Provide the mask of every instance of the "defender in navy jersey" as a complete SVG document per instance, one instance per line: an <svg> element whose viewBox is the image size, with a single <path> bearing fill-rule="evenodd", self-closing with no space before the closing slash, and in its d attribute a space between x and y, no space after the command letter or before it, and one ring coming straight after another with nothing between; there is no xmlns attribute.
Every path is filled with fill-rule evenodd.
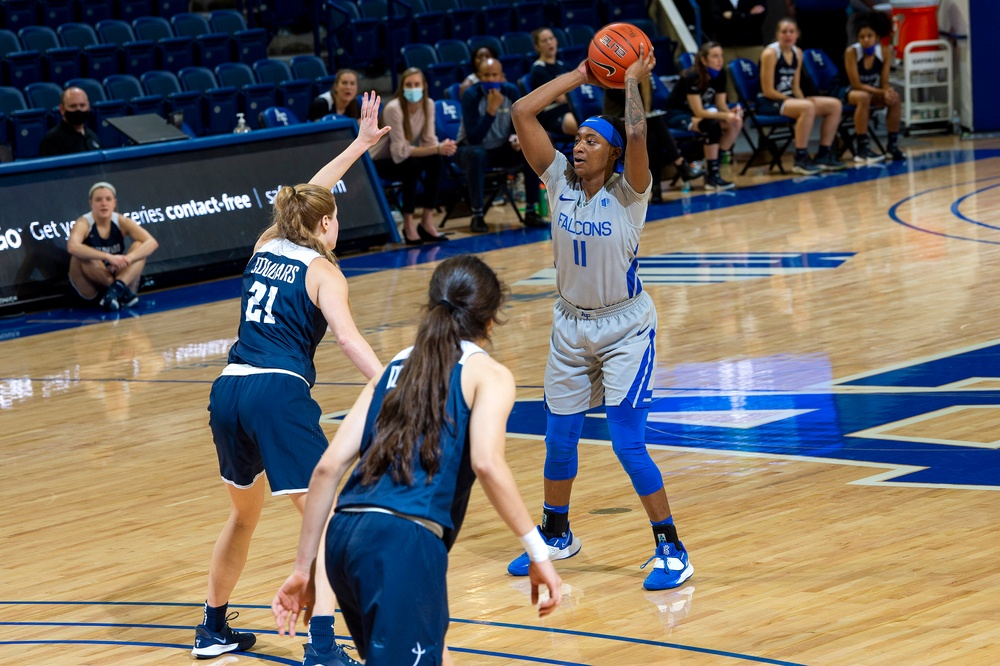
<svg viewBox="0 0 1000 666"><path fill-rule="evenodd" d="M134 306L140 301L136 294L146 260L158 247L157 242L148 231L129 218L116 212L117 200L114 186L106 182L97 182L90 188L89 197L91 211L76 220L67 241L67 250L70 254L69 279L71 286L82 299L90 302L100 298L99 306L111 310ZM132 242L126 247L125 238Z"/></svg>
<svg viewBox="0 0 1000 666"><path fill-rule="evenodd" d="M793 167L795 173L813 175L825 170L832 171L845 169L845 165L838 160L832 149L842 112L842 104L838 98L823 96L805 96L801 88L802 50L795 45L800 35L797 23L791 18L782 18L776 28L777 39L762 50L760 61L760 85L761 91L756 104L756 113L763 115L781 115L795 119L794 138L796 149ZM808 153L808 144L816 116L823 116L820 134L820 146L814 160Z"/></svg>
<svg viewBox="0 0 1000 666"><path fill-rule="evenodd" d="M882 39L892 31L892 24L883 12L857 13L852 20L858 41L846 48L844 55L844 70L848 84L840 90L840 99L844 102L855 106L854 121L856 136L855 161L871 163L881 161L887 156L894 161L906 158L898 146L898 140L901 115L901 98L890 83L891 48L880 43ZM873 108L886 108L886 124L888 132L886 155L881 155L871 150L868 135L870 114Z"/></svg>
<svg viewBox="0 0 1000 666"><path fill-rule="evenodd" d="M512 373L483 352L505 297L505 289L489 266L470 254L443 261L432 275L425 315L412 346L396 356L379 378L371 380L345 419L312 476L294 570L271 603L279 633L294 633L298 614L312 603L311 569L339 483L356 460L360 459L339 497L326 535L326 568L346 622L367 666L451 663L444 642L449 619L446 581L447 555L461 527L473 481L478 476L491 503L531 554L532 604L538 603L538 586L545 583L551 596L539 605L539 616L548 615L560 601L560 581L548 557L548 549L534 528L504 457L506 423L516 395Z"/></svg>
<svg viewBox="0 0 1000 666"><path fill-rule="evenodd" d="M230 517L213 550L203 622L197 627L193 656L207 659L230 651L250 649L256 641L254 634L231 630L228 624L228 602L242 570L264 500L264 483L257 480L265 473L273 495L288 495L300 512L304 510L309 477L328 445L319 423L321 409L309 393L316 378L313 356L328 327L343 352L368 380L380 373L381 363L355 326L350 307L347 282L333 254L339 231L336 202L331 190L354 162L391 129L378 129L379 96L364 94L358 136L345 151L328 163L306 184L280 187L275 199L272 225L261 235L244 272L238 339L229 351L229 363L212 386L208 411L221 474L231 501ZM329 594L319 598L311 612L311 638L305 649L304 665L356 665L333 640L334 598Z"/></svg>
<svg viewBox="0 0 1000 666"><path fill-rule="evenodd" d="M696 55L693 67L683 73L667 100L668 123L672 128L703 133L705 137L704 155L708 173L705 180L705 190L720 191L731 189L736 186L720 176L720 150L732 159L732 148L742 128L742 107L738 106L730 109L727 100L727 84L726 73L723 69L724 58L722 48L718 43L708 41L704 43Z"/></svg>
<svg viewBox="0 0 1000 666"><path fill-rule="evenodd" d="M585 60L578 68L531 92L515 104L511 114L527 159L547 187L552 215L552 243L560 298L556 303L544 383L547 420L543 520L539 528L553 560L573 557L582 546L569 528L569 501L578 466L578 445L586 411L604 403L613 447L647 513L655 538L654 567L643 583L650 590L678 587L694 573L687 553L677 535L660 472L647 452L644 437L655 364L656 309L638 277L637 247L643 229L652 182L646 145L646 118L638 83L649 77L656 62L652 53L641 55L625 74L625 121L607 115L585 119L576 135L572 164L554 148L536 114L554 99L583 84L598 85ZM518 576L527 574L531 554L526 552L509 564L508 573Z"/></svg>

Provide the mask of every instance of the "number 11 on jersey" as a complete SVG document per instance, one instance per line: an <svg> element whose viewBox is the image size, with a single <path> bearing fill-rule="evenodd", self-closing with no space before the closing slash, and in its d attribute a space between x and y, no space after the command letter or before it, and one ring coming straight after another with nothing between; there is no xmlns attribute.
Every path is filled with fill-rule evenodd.
<svg viewBox="0 0 1000 666"><path fill-rule="evenodd" d="M573 241L574 263L585 268L587 264L586 247L586 240L574 239Z"/></svg>

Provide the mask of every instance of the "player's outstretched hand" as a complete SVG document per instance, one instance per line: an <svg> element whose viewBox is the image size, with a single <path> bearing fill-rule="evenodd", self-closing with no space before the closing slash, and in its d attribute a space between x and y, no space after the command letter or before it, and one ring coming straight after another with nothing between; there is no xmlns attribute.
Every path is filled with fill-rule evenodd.
<svg viewBox="0 0 1000 666"><path fill-rule="evenodd" d="M645 44L639 44L639 58L627 68L624 79L635 78L639 83L650 77L655 66L656 62L652 47L648 54L645 52Z"/></svg>
<svg viewBox="0 0 1000 666"><path fill-rule="evenodd" d="M287 633L294 637L296 633L296 625L300 612L304 612L304 621L307 625L312 613L312 607L315 600L315 591L314 582L312 577L295 569L279 589L272 602L271 606L279 636Z"/></svg>
<svg viewBox="0 0 1000 666"><path fill-rule="evenodd" d="M545 617L555 610L561 600L561 581L550 559L540 562L532 562L529 566L529 579L531 583L531 603L538 606L539 617ZM549 598L539 604L539 587L542 583L548 588Z"/></svg>
<svg viewBox="0 0 1000 666"><path fill-rule="evenodd" d="M375 145L381 137L390 131L391 127L387 126L380 129L378 127L378 117L381 100L379 95L374 91L364 93L362 102L361 115L359 119L359 132L358 137L370 146Z"/></svg>

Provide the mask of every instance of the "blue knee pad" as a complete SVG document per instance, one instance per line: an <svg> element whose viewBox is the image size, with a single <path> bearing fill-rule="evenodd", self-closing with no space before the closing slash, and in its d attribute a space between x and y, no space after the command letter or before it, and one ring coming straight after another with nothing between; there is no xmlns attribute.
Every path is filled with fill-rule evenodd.
<svg viewBox="0 0 1000 666"><path fill-rule="evenodd" d="M547 417L545 441L546 445L546 457L544 467L544 477L549 480L560 481L576 478L578 466L578 445L581 434L585 416L583 412L570 415L558 415L547 411Z"/></svg>
<svg viewBox="0 0 1000 666"><path fill-rule="evenodd" d="M623 401L618 407L606 407L608 427L611 435L613 449L623 467L630 477L635 490L640 497L652 494L662 489L664 484L659 470L649 455L645 445L645 427L649 409L635 408L627 401Z"/></svg>

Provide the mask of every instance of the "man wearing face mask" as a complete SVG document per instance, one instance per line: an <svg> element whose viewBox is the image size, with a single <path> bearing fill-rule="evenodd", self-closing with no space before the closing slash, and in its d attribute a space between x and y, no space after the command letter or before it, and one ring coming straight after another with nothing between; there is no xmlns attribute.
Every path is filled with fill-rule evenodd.
<svg viewBox="0 0 1000 666"><path fill-rule="evenodd" d="M101 147L97 134L85 125L90 116L90 103L85 91L77 87L70 87L63 91L59 107L62 117L60 123L46 134L41 143L40 154L44 157L77 153L100 149Z"/></svg>
<svg viewBox="0 0 1000 666"><path fill-rule="evenodd" d="M458 135L458 159L466 173L469 193L469 204L472 210L470 227L473 232L481 233L489 230L484 220L484 190L485 172L488 167L511 167L520 165L525 176L525 194L527 210L523 221L526 226L550 226L535 210L539 199L540 181L527 164L521 152L510 114L511 105L521 96L516 86L503 80L502 66L498 59L488 58L480 61L477 73L480 82L469 87L461 97L462 122Z"/></svg>

